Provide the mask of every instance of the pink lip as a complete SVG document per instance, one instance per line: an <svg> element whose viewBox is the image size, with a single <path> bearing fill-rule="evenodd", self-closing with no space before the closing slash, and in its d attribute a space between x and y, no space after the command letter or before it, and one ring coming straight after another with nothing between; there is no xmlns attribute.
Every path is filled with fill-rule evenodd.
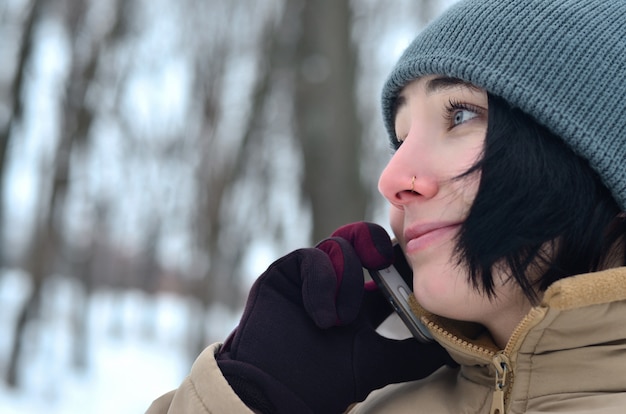
<svg viewBox="0 0 626 414"><path fill-rule="evenodd" d="M406 242L406 252L409 253L420 251L440 242L445 238L450 236L454 233L457 232L461 225L461 222L432 222L412 226L406 229L404 233L404 237Z"/></svg>

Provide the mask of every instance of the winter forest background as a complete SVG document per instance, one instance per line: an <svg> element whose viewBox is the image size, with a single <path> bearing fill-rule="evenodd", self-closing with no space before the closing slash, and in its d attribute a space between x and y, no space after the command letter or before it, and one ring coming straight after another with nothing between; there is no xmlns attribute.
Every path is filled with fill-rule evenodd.
<svg viewBox="0 0 626 414"><path fill-rule="evenodd" d="M0 0L0 335L0 413L142 413L155 397L177 386L202 348L225 337L236 324L251 283L271 261L290 250L320 241L341 224L365 219L387 225L386 205L376 189L377 177L391 154L380 116L379 99L382 82L403 49L427 21L455 0Z"/></svg>

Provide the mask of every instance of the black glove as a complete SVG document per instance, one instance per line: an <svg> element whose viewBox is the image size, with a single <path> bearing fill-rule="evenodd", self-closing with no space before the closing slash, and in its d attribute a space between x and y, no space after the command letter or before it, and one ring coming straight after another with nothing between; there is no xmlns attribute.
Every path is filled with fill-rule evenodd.
<svg viewBox="0 0 626 414"><path fill-rule="evenodd" d="M216 356L219 367L234 390L247 405L264 413L342 413L351 404L362 400L373 390L389 384L424 378L448 361L447 353L437 344L423 344L414 339L392 340L381 336L374 330L392 309L379 291L364 285L363 268L381 269L390 265L393 257L392 244L384 229L374 224L359 222L342 227L315 248L296 250L273 263L252 286L241 321Z"/></svg>

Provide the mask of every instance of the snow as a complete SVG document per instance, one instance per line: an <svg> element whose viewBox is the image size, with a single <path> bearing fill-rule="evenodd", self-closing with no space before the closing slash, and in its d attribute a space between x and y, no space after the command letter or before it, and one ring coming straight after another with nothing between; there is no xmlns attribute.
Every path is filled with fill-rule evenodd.
<svg viewBox="0 0 626 414"><path fill-rule="evenodd" d="M17 390L9 388L0 380L0 414L58 413L62 414L143 413L155 398L179 385L189 371L192 358L185 346L187 323L192 307L186 299L169 294L161 294L151 298L138 291L113 291L101 290L93 294L88 305L87 367L83 370L72 368L71 358L73 349L71 322L74 306L81 301L78 285L71 280L55 277L45 285L46 293L42 307L42 316L38 322L27 329L25 355L20 371L21 385ZM0 315L0 369L6 369L17 309L24 301L30 288L29 278L23 272L5 271L0 277L0 302L3 310ZM233 328L238 316L221 309L209 314L207 319L211 325L213 336L224 337Z"/></svg>
<svg viewBox="0 0 626 414"><path fill-rule="evenodd" d="M73 337L71 331L74 308L83 298L77 282L61 277L52 277L43 288L45 292L40 321L27 329L27 344L24 351L26 355L20 367L21 386L17 390L9 388L0 380L0 414L96 414L105 413L130 414L143 413L154 399L178 386L190 370L193 357L186 347L187 327L192 312L197 312L197 306L191 305L188 299L170 294L161 294L151 297L139 291L98 290L88 302L87 366L83 371L72 367ZM28 276L23 272L13 270L0 273L0 301L3 311L0 316L0 373L5 371L18 309L27 297L31 287ZM223 339L235 327L240 315L218 306L206 314L206 330L209 337ZM400 339L411 335L394 314L378 330L385 336Z"/></svg>

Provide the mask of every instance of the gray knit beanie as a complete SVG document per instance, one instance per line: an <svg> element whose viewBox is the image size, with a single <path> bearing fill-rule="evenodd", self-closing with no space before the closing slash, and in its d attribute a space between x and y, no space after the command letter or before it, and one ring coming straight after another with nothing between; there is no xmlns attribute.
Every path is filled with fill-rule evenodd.
<svg viewBox="0 0 626 414"><path fill-rule="evenodd" d="M626 211L626 0L466 0L455 4L421 33L406 50L396 65L383 88L382 107L386 130L394 136L395 101L398 93L409 82L424 75L435 74L462 79L503 98L514 106L518 107L559 136L578 154L589 161L591 166L600 176L622 208Z"/></svg>

